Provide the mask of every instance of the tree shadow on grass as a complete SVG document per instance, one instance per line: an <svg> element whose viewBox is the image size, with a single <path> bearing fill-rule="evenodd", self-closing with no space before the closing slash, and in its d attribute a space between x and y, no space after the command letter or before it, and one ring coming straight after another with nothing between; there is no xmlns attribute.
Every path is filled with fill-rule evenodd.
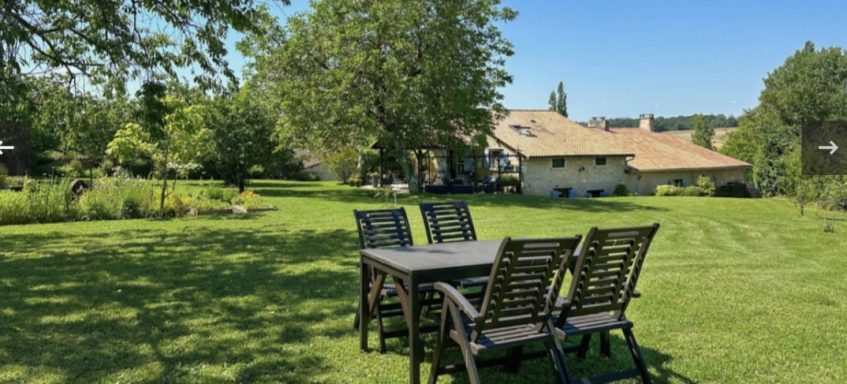
<svg viewBox="0 0 847 384"><path fill-rule="evenodd" d="M7 235L0 238L0 250L19 250L18 254L0 257L0 360L5 364L28 367L34 372L60 373L67 381L82 382L143 381L147 382L200 381L258 381L297 383L314 381L314 377L327 369L326 356L309 348L309 341L316 336L340 337L351 332L346 318L353 315L357 283L354 233L345 231L264 231L233 229L194 228L179 233L141 229L113 232L106 235L70 235L59 232L34 235ZM327 320L345 318L327 325ZM31 244L29 251L21 244Z"/></svg>

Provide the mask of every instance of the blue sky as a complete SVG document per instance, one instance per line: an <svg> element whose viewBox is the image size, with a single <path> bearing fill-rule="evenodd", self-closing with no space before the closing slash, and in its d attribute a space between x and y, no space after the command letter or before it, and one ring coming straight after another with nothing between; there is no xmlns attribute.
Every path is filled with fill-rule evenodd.
<svg viewBox="0 0 847 384"><path fill-rule="evenodd" d="M740 115L744 109L754 107L762 87L762 79L809 39L819 47L834 46L847 47L847 1L823 1L776 0L760 1L719 0L701 1L641 0L637 1L505 0L505 4L520 12L518 19L502 26L503 34L515 45L515 55L507 61L507 68L514 77L514 82L502 90L508 108L546 108L549 93L561 79L568 93L568 107L571 118L582 121L597 115L613 117L652 113L665 116L696 113L719 113ZM280 18L308 8L308 1L295 0L289 7L271 7ZM229 60L236 69L244 63L234 49Z"/></svg>

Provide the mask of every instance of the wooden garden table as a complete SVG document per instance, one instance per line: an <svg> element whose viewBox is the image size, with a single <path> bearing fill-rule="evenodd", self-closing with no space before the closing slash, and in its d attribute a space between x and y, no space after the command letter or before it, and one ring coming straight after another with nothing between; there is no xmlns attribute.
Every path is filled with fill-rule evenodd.
<svg viewBox="0 0 847 384"><path fill-rule="evenodd" d="M418 289L421 284L443 281L453 281L465 278L489 275L502 240L489 240L446 243L406 247L361 249L360 254L360 303L368 303L368 296L370 289L370 267L374 269L403 280L410 290L401 293L400 297L406 296L406 305L409 310L408 322L410 355L410 384L420 384L420 365L423 360L423 345L420 335L420 320L421 306ZM360 305L360 320L359 324L360 340L360 348L364 351L368 351L368 326L370 314L367 305Z"/></svg>

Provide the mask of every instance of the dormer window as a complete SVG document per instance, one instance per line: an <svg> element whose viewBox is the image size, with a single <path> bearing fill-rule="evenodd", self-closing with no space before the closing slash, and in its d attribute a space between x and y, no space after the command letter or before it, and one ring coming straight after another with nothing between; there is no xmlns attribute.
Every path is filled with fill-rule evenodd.
<svg viewBox="0 0 847 384"><path fill-rule="evenodd" d="M524 136L534 136L531 131L530 127L526 126L522 126L517 124L512 124L508 126L520 134Z"/></svg>

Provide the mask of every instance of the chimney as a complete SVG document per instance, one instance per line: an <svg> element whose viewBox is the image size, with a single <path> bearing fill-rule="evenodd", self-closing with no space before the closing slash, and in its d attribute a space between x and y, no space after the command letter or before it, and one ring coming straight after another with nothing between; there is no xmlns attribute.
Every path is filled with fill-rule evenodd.
<svg viewBox="0 0 847 384"><path fill-rule="evenodd" d="M588 127L590 128L594 128L601 129L605 131L609 131L609 123L604 116L597 117L595 116L596 117L591 117L591 118L588 123Z"/></svg>
<svg viewBox="0 0 847 384"><path fill-rule="evenodd" d="M654 131L654 115L652 114L640 114L639 128L642 129L650 131Z"/></svg>

